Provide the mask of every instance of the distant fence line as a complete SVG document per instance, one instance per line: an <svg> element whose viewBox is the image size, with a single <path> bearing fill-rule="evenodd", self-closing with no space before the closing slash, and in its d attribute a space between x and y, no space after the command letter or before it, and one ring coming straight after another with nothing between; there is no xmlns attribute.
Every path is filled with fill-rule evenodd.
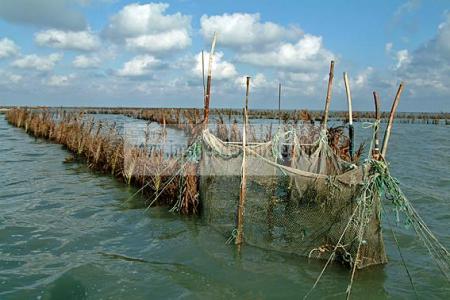
<svg viewBox="0 0 450 300"><path fill-rule="evenodd" d="M190 115L190 117L199 119L203 114L203 109L195 108L147 108L125 107L46 107L38 106L28 108L37 109L62 110L71 111L81 111L91 114L113 114L124 115L135 118L163 123L162 116L166 116L166 124L175 123L180 123L176 116L183 116ZM301 109L299 110L289 110L251 109L248 116L252 119L267 119L282 120L283 122L309 119L308 120L320 121L322 117L322 111ZM421 112L396 112L396 122L400 123L423 124L450 125L450 113L444 112L437 113ZM242 109L233 109L217 108L210 111L213 116L212 121L221 118L231 122L242 117ZM357 122L363 122L375 119L375 112L367 111L353 111L353 120ZM329 117L335 120L345 122L348 120L348 111L331 111ZM381 112L382 121L388 118L390 112ZM0 113L5 111L11 107L0 107Z"/></svg>

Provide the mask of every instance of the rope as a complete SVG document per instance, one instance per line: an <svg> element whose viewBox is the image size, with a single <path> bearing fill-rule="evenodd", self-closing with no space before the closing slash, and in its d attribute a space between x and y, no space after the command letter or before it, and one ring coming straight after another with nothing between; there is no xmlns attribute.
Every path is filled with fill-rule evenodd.
<svg viewBox="0 0 450 300"><path fill-rule="evenodd" d="M148 182L136 191L133 195L128 198L125 202L129 202L132 199L139 193L142 191L153 182L149 181ZM171 166L169 165L163 169L161 173L168 169ZM180 158L177 158L174 163L175 163L181 160L181 156ZM148 167L147 168L148 170Z"/></svg>
<svg viewBox="0 0 450 300"><path fill-rule="evenodd" d="M372 158L372 153L375 135L379 127L379 120L372 123L364 123L362 128L373 128L373 134L370 144L369 153L360 169L353 172L364 172L363 181L359 195L356 199L356 207L348 221L340 237L323 268L312 287L304 297L305 300L316 287L323 276L330 263L334 260L338 249L345 246L340 245L348 229L354 226L356 232L357 247L355 259L349 258L352 268L350 281L346 291L347 299L350 298L357 267L361 262L360 254L362 245L366 243L364 236L367 225L373 217L375 201L382 194L394 204L397 213L402 212L406 215L408 224L413 226L414 230L427 248L433 259L446 277L450 265L448 252L429 229L400 189L397 180L390 175L387 163L383 160L379 161ZM271 142L259 143L246 146L245 150L269 164L293 176L301 176L309 178L315 178L330 179L329 175L312 173L295 168L287 167L257 153L256 149L267 146L271 148L275 160L281 156L281 147L288 145L300 146L302 145L319 146L317 156L331 158L337 169L341 168L343 164L338 159L328 144L327 134L326 130L321 131L318 139L313 144L301 144L293 127L289 127L284 132L280 127ZM228 143L222 141L206 131L203 135L203 140L213 152L222 157L239 156L244 148L240 145ZM417 291L400 248L397 238L393 232L394 239L411 284L417 297ZM235 228L226 242L230 243L238 233ZM332 178L340 180L340 174ZM319 248L315 248L310 251L310 255ZM332 186L334 181L327 180ZM351 171L345 171L346 176Z"/></svg>
<svg viewBox="0 0 450 300"><path fill-rule="evenodd" d="M150 207L157 201L159 197L165 190L169 185L176 177L178 175L179 175L184 168L187 164L187 162L185 162L180 169L176 172L175 173L160 191L157 195L155 192L154 195L156 194L156 195L154 199L147 207L144 211L144 213L147 212Z"/></svg>
<svg viewBox="0 0 450 300"><path fill-rule="evenodd" d="M229 244L234 240L236 239L238 232L239 231L235 228L236 229L232 229L234 230L232 231L230 236L225 243L225 244Z"/></svg>
<svg viewBox="0 0 450 300"><path fill-rule="evenodd" d="M340 237L327 261L312 287L304 297L303 299L306 299L315 288L319 282L323 275L330 262L333 261L337 249L341 244L341 242L351 223L355 215L358 208L359 208L359 204L358 204L353 212Z"/></svg>
<svg viewBox="0 0 450 300"><path fill-rule="evenodd" d="M347 293L346 300L350 299L350 296L354 278L359 258L360 251L361 245L363 241L364 225L366 225L365 223L361 221L358 236L359 241L358 245L357 250L355 261L353 265L350 282L347 288L346 293ZM361 220L364 220L366 216L365 217L366 209L366 201L363 201L363 208L361 212ZM364 199L366 199L366 191L364 191Z"/></svg>
<svg viewBox="0 0 450 300"><path fill-rule="evenodd" d="M380 120L376 120L373 122L364 122L362 126L363 129L373 128L373 131L369 149L368 154L367 161L370 161L372 158L372 154L374 143L375 138L376 134L377 133L379 128Z"/></svg>
<svg viewBox="0 0 450 300"><path fill-rule="evenodd" d="M201 152L201 146L198 140L197 139L190 147L186 149L186 153L190 154L192 155L188 155L188 161L192 161L197 162L201 159L199 154L195 156L194 155L198 152L202 153ZM125 202L129 202L132 199L139 193L145 189L145 188L151 184L151 181L148 181L148 182L136 191L133 195L128 198ZM176 160L172 163L174 164L179 162L183 159L185 155L181 155L180 157L176 158ZM160 172L163 173L173 165L168 165ZM194 157L195 159L191 158L189 157ZM146 166L148 171L149 170L147 166ZM200 147L200 149L197 148ZM191 150L194 149L194 151Z"/></svg>
<svg viewBox="0 0 450 300"><path fill-rule="evenodd" d="M442 245L436 237L431 231L417 212L401 190L396 179L391 176L387 166L384 162L372 160L371 163L372 167L379 175L376 179L375 184L380 193L384 191L386 197L394 206L397 214L402 211L406 218L406 225L412 226L420 240L422 241L429 252L434 261L448 281L450 281L449 273L450 269L450 255L446 248Z"/></svg>
<svg viewBox="0 0 450 300"><path fill-rule="evenodd" d="M406 264L406 262L401 251L400 246L392 225L389 219L385 210L384 206L382 206L383 212L385 213L386 217L386 219L391 230L394 240L396 244L396 247L399 253L401 260L406 272L409 279L411 285L414 291L416 298L419 299L417 291L415 285L414 285L412 277Z"/></svg>

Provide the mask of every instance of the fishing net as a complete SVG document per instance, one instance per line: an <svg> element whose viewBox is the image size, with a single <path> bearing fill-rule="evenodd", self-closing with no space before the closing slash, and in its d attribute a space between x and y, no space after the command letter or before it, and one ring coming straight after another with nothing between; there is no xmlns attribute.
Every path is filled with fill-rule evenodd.
<svg viewBox="0 0 450 300"><path fill-rule="evenodd" d="M231 237L230 241L238 235L237 216L241 205L244 212L242 232L245 243L263 248L298 254L310 257L326 259L333 255L335 260L360 268L387 262L382 235L380 220L380 197L368 179L371 175L372 169L368 163L358 166L349 163L340 159L328 145L326 134L318 128L297 126L277 132L271 141L264 143L249 143L245 147L240 143L228 143L221 140L206 130L202 134L203 149L200 164L200 195L205 220L224 234ZM246 170L246 190L245 203L239 202L242 168ZM242 164L245 149L245 165Z"/></svg>

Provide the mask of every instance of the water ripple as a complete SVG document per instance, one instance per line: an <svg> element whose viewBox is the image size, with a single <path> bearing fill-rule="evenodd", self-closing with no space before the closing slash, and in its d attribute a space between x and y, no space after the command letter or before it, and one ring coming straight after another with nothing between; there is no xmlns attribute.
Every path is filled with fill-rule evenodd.
<svg viewBox="0 0 450 300"><path fill-rule="evenodd" d="M233 245L225 245L224 237L195 218L179 218L168 212L166 208L155 208L146 213L141 209L130 209L122 203L136 191L110 177L91 172L81 163L62 164L67 153L61 146L30 137L20 129L10 127L0 116L0 159L2 166L0 198L0 299L80 299L163 298L238 299L299 298L309 289L323 266L323 262L307 260L301 257L245 246L239 255ZM431 227L446 245L450 246L447 225L450 219L449 209L450 181L449 171L450 151L448 128L395 123L389 155L394 175L403 183L405 192ZM388 226L385 226L384 235L390 263L360 273L353 292L354 298L408 298L413 296ZM428 276L436 271L426 251L410 230L395 226L405 258L422 297L446 298L450 292L446 282L435 276ZM323 299L341 296L348 283L348 271L332 265L314 297ZM359 139L365 139L369 135L358 129ZM426 158L417 157L417 153L427 153Z"/></svg>

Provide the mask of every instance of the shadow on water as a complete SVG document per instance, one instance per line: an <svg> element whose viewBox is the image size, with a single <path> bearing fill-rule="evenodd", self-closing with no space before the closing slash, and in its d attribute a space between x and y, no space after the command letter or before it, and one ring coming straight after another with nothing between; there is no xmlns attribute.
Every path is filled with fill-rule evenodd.
<svg viewBox="0 0 450 300"><path fill-rule="evenodd" d="M98 252L98 254L110 259L114 259L121 260L129 262L133 262L144 263L155 265L166 265L182 267L183 266L182 264L174 263L168 263L156 261L151 261L139 258L131 257L124 255L114 253Z"/></svg>
<svg viewBox="0 0 450 300"><path fill-rule="evenodd" d="M48 293L45 293L43 299L54 300L64 299L65 300L82 300L88 298L88 292L86 288L80 280L78 280L69 274L64 274L52 283L51 284L48 289Z"/></svg>

